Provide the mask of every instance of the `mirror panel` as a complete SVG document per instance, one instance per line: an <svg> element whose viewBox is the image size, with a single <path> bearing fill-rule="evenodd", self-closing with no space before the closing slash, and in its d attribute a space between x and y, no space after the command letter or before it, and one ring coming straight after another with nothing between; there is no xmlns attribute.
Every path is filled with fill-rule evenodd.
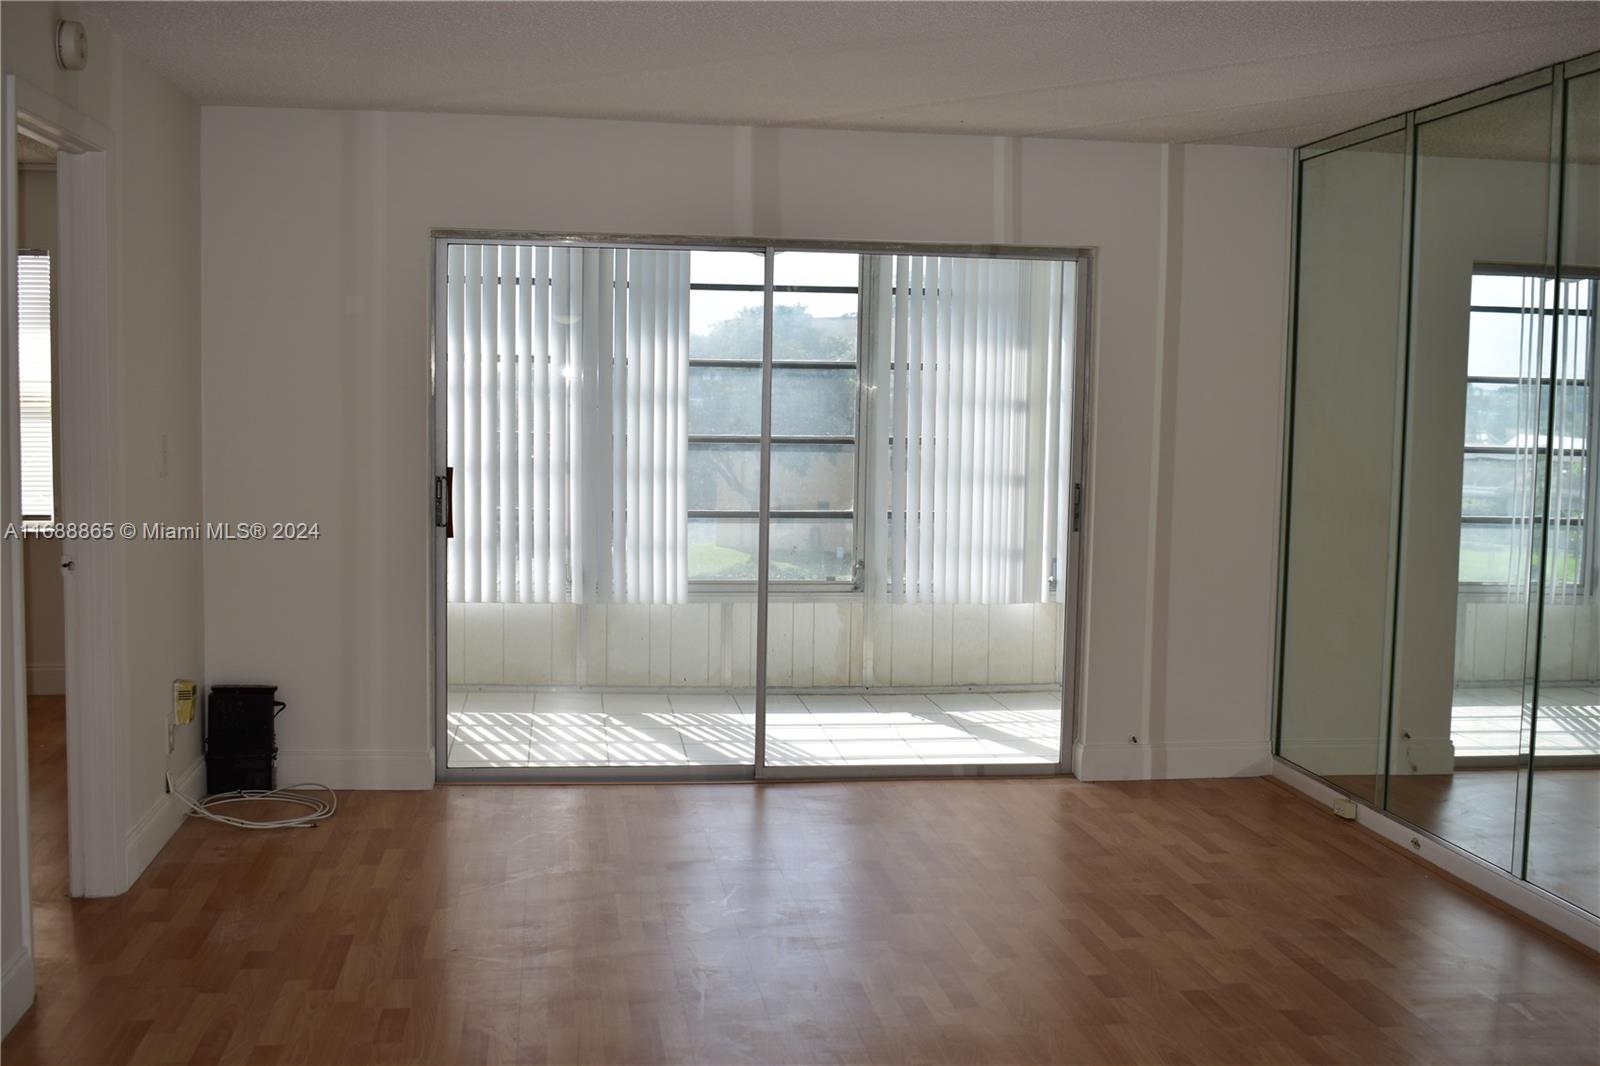
<svg viewBox="0 0 1600 1066"><path fill-rule="evenodd" d="M1301 151L1278 666L1277 754L1390 815L1589 911L1600 914L1600 545L1591 534L1600 520L1600 467L1588 450L1600 431L1594 364L1600 318L1600 72L1590 55L1406 115L1399 130L1374 137L1370 126Z"/></svg>
<svg viewBox="0 0 1600 1066"><path fill-rule="evenodd" d="M1596 471L1588 451L1597 434L1593 377L1588 360L1596 335L1596 300L1600 274L1600 71L1567 81L1560 281L1551 291L1563 313L1555 317L1553 377L1557 380L1552 432L1549 539L1562 549L1548 548L1539 643L1537 696L1529 804L1526 878L1590 912L1600 912L1600 601L1597 597L1596 551L1591 536L1596 515Z"/></svg>
<svg viewBox="0 0 1600 1066"><path fill-rule="evenodd" d="M1543 508L1541 442L1548 429L1551 383L1547 359L1552 281L1547 273L1551 90L1545 86L1417 125L1408 398L1388 810L1503 868L1515 870L1519 784L1531 731L1525 680Z"/></svg>
<svg viewBox="0 0 1600 1066"><path fill-rule="evenodd" d="M1401 345L1405 134L1399 131L1302 162L1292 432L1280 693L1279 754L1365 800L1378 803L1387 692L1384 665L1388 627Z"/></svg>

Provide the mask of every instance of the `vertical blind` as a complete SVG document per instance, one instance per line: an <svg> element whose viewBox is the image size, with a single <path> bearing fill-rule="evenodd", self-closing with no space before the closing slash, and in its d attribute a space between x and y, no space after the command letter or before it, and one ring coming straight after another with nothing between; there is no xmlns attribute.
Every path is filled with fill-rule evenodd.
<svg viewBox="0 0 1600 1066"><path fill-rule="evenodd" d="M51 263L48 253L29 251L17 256L18 304L21 506L24 519L54 519L54 476L52 414L51 301Z"/></svg>
<svg viewBox="0 0 1600 1066"><path fill-rule="evenodd" d="M454 470L455 536L448 545L448 596L454 602L680 602L688 597L688 441L690 314L690 252L454 242L447 246L444 295L448 463ZM1074 270L1073 263L895 255L868 260L872 301L865 383L872 430L863 447L868 482L867 577L870 587L909 602L1004 603L1064 599L1063 563L1072 517L1069 471Z"/></svg>
<svg viewBox="0 0 1600 1066"><path fill-rule="evenodd" d="M1521 312L1517 317L1515 433L1508 448L1511 471L1508 562L1505 578L1507 595L1516 600L1527 596L1533 568L1541 557L1550 559L1546 573L1552 595L1559 601L1584 587L1587 575L1581 573L1588 489L1588 371L1583 353L1583 319L1570 315L1551 315L1560 286L1561 308L1570 309L1584 298L1586 281L1557 280L1529 274L1519 277ZM1541 476L1547 447L1551 457L1548 491Z"/></svg>
<svg viewBox="0 0 1600 1066"><path fill-rule="evenodd" d="M1071 504L1059 498L1068 447L1068 384L1063 359L1070 345L1071 308L1064 305L1066 267L1060 263L897 255L884 261L878 276L875 333L888 341L873 370L874 438L887 441L874 455L874 543L887 559L888 598L908 602L1003 603L1059 596L1063 582L1050 582L1056 544L1065 545Z"/></svg>
<svg viewBox="0 0 1600 1066"><path fill-rule="evenodd" d="M1518 319L1516 432L1511 445L1513 472L1510 555L1507 594L1513 598L1527 597L1539 465L1542 448L1540 418L1541 399L1546 372L1541 358L1547 324L1542 309L1546 281L1536 277L1524 277L1521 282L1523 312Z"/></svg>
<svg viewBox="0 0 1600 1066"><path fill-rule="evenodd" d="M1554 604L1572 601L1588 591L1589 577L1585 564L1588 521L1593 514L1588 491L1594 472L1589 462L1593 395L1593 371L1589 365L1590 318L1573 312L1586 308L1592 316L1595 281L1588 279L1542 279L1537 279L1546 306L1556 308L1560 313L1548 317L1546 331L1556 331L1549 346L1552 365L1547 368L1552 394L1548 405L1549 443L1551 454L1547 543L1547 595Z"/></svg>
<svg viewBox="0 0 1600 1066"><path fill-rule="evenodd" d="M599 397L609 397L609 421L594 438L598 449L610 441L618 442L611 459L611 546L608 571L598 578L618 602L678 603L687 598L687 512L686 495L689 325L689 252L623 250L598 254L611 258L613 284L601 284L602 294L613 295L611 358L601 359Z"/></svg>
<svg viewBox="0 0 1600 1066"><path fill-rule="evenodd" d="M454 472L455 537L448 544L448 596L455 602L672 602L686 597L685 492L688 324L688 252L594 249L520 245L450 244L447 251L445 289L448 461Z"/></svg>

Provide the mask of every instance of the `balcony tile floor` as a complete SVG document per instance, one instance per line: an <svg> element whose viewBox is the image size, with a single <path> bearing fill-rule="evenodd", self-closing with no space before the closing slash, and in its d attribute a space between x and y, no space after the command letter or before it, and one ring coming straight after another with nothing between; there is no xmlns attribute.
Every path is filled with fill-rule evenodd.
<svg viewBox="0 0 1600 1066"><path fill-rule="evenodd" d="M556 692L500 688L452 688L448 695L448 767L608 767L749 765L754 748L754 694L747 692ZM768 760L771 765L897 765L981 763L1054 764L1058 759L1060 726L1059 691L951 692L919 694L770 695L768 705Z"/></svg>
<svg viewBox="0 0 1600 1066"><path fill-rule="evenodd" d="M1523 744L1522 691L1514 687L1464 686L1455 689L1452 716L1452 737L1457 757L1492 756L1517 756ZM1600 756L1600 687L1557 683L1541 686L1537 739L1539 755L1578 756Z"/></svg>

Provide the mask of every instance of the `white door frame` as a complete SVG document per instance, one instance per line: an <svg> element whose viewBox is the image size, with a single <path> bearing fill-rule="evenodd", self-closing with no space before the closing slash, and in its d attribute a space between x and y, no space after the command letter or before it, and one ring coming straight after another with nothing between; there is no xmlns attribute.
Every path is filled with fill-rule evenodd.
<svg viewBox="0 0 1600 1066"><path fill-rule="evenodd" d="M0 711L11 726L14 748L0 778L4 785L3 815L18 822L13 828L18 853L16 883L0 886L0 893L12 893L20 910L19 943L0 960L0 1033L8 1032L33 1002L34 974L32 955L31 886L28 858L29 820L23 574L25 570L21 542L8 539L0 542L0 668ZM0 521L9 524L20 515L20 419L11 414L18 411L16 250L17 206L16 114L13 79L6 77L0 90L0 157L3 161L4 204L0 214L0 271L7 328L0 346L0 402L4 463L0 465Z"/></svg>
<svg viewBox="0 0 1600 1066"><path fill-rule="evenodd" d="M14 164L15 138L19 130L57 147L58 240L55 294L58 330L61 498L58 502L58 522L110 522L116 518L113 467L109 258L110 254L109 171L114 144L108 129L10 74L5 77L5 157ZM63 543L70 893L74 896L115 896L129 888L125 767L127 727L118 684L122 659L113 618L124 559L120 540L83 538ZM30 872L28 849L25 633L22 624L23 572L21 542L8 541L4 551L10 629L5 655L14 677L3 693L17 724L18 751L12 796L21 823L21 893L26 904ZM11 313L4 339L5 524L20 520L20 489L16 317ZM17 246L15 170L7 176L4 245L8 301L13 300ZM25 914L26 941L31 946L31 914Z"/></svg>

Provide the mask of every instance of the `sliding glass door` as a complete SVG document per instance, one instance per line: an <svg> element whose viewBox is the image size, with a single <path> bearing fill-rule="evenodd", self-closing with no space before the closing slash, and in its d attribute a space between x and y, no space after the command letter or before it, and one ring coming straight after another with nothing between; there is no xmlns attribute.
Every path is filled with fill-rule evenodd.
<svg viewBox="0 0 1600 1066"><path fill-rule="evenodd" d="M1081 311L1088 262L1079 252L1003 257L896 249L438 237L435 256L436 591L440 661L438 750L442 776L561 779L828 776L867 773L1058 772L1063 761L1075 606Z"/></svg>
<svg viewBox="0 0 1600 1066"><path fill-rule="evenodd" d="M925 768L955 765L1054 767L1061 759L1064 584L1069 542L1075 263L1045 260L779 251L775 256L774 412L792 412L775 422L771 452L772 542L767 619L765 766L780 776L814 774L816 768ZM860 323L860 344L822 354L813 325L830 311ZM825 463L852 463L860 475L825 493L815 482ZM860 396L859 406L837 403L814 412L789 394ZM784 430L805 434L806 444L779 443ZM856 580L847 585L853 559L861 560ZM834 454L789 451L822 446Z"/></svg>

